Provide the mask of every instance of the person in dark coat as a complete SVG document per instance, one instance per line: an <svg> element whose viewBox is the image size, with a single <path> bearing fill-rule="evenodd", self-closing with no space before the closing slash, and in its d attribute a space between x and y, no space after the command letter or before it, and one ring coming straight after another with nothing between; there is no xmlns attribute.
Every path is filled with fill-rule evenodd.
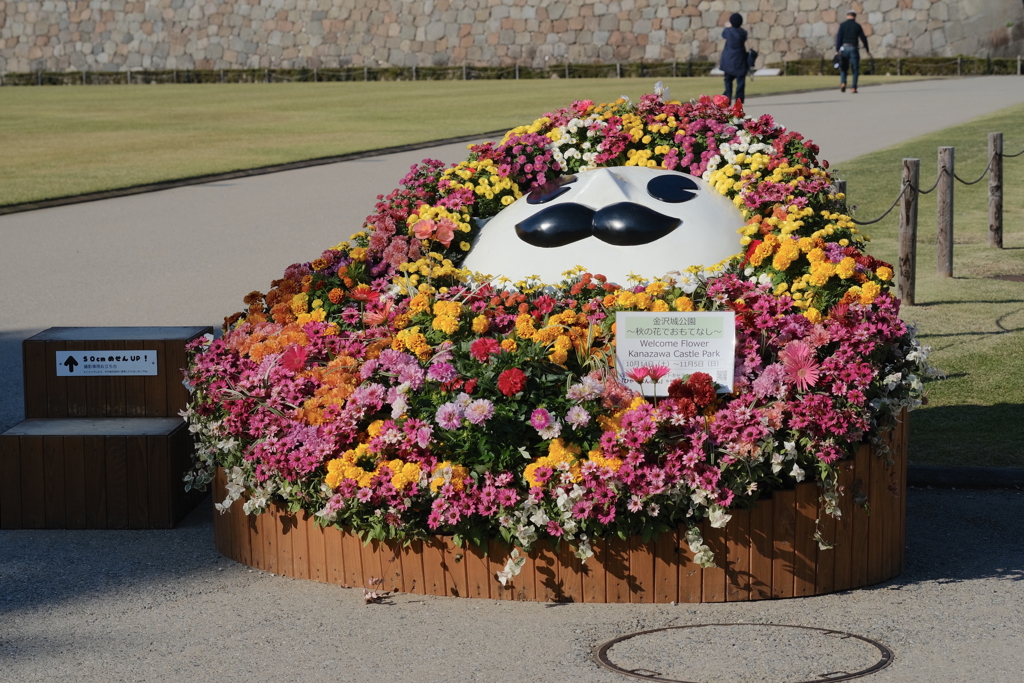
<svg viewBox="0 0 1024 683"><path fill-rule="evenodd" d="M859 61L858 40L862 43L869 56L871 55L866 36L862 28L856 21L856 15L855 11L848 11L846 20L840 24L836 39L836 51L840 58L841 83L840 88L841 92L846 92L848 71L852 71L852 93L857 93L859 73Z"/></svg>
<svg viewBox="0 0 1024 683"><path fill-rule="evenodd" d="M741 28L743 21L742 17L739 13L735 13L730 16L730 26L723 30L725 45L721 56L720 67L724 74L724 81L725 87L724 96L733 101L733 81L736 81L736 93L735 100L745 100L745 81L748 70L748 56L746 47L747 31Z"/></svg>

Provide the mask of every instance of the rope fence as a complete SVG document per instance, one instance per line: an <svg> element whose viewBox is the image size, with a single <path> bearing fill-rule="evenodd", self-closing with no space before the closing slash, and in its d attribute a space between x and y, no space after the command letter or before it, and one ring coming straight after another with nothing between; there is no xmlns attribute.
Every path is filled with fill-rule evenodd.
<svg viewBox="0 0 1024 683"><path fill-rule="evenodd" d="M901 190L890 207L877 218L868 221L852 220L856 225L863 226L875 224L887 217L896 207L900 205L899 244L897 292L905 304L913 306L916 272L917 217L919 196L937 192L937 267L939 276L953 277L953 230L954 180L966 186L978 184L988 176L989 182L988 192L989 224L988 247L1003 249L1003 159L1023 156L1024 150L1014 154L1004 154L1002 133L990 133L988 137L988 164L979 177L971 181L964 180L954 171L954 147L939 147L937 176L934 184L928 190L920 187L920 159L903 158ZM845 181L838 181L836 190L845 193Z"/></svg>

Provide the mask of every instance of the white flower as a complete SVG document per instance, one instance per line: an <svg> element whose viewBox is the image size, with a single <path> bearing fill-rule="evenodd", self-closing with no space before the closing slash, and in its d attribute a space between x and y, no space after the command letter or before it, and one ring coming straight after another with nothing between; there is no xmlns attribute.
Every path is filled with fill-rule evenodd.
<svg viewBox="0 0 1024 683"><path fill-rule="evenodd" d="M796 481L799 482L803 481L805 477L805 472L798 464L794 463L792 470L790 472L791 476L793 476Z"/></svg>
<svg viewBox="0 0 1024 683"><path fill-rule="evenodd" d="M708 518L710 525L714 528L724 528L731 518L731 515L727 513L726 509L718 505L713 505L709 510Z"/></svg>
<svg viewBox="0 0 1024 683"><path fill-rule="evenodd" d="M504 586L516 576L519 574L526 561L526 557L520 555L518 548L513 548L510 557L502 571L496 572L496 576L500 583Z"/></svg>

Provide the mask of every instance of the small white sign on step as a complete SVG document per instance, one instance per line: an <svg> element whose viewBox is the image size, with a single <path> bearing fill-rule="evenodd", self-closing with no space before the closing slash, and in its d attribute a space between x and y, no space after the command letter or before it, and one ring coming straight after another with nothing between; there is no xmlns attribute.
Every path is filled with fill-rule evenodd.
<svg viewBox="0 0 1024 683"><path fill-rule="evenodd" d="M61 377L132 376L158 376L157 351L153 350L89 350L87 351L56 351L56 376Z"/></svg>

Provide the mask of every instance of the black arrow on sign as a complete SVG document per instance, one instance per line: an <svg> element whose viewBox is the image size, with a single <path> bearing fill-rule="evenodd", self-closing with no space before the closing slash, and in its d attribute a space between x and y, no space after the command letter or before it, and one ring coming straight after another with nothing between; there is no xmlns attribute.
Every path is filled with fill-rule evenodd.
<svg viewBox="0 0 1024 683"><path fill-rule="evenodd" d="M69 356L64 362L63 365L65 365L70 373L74 373L74 368L79 364L74 357Z"/></svg>

